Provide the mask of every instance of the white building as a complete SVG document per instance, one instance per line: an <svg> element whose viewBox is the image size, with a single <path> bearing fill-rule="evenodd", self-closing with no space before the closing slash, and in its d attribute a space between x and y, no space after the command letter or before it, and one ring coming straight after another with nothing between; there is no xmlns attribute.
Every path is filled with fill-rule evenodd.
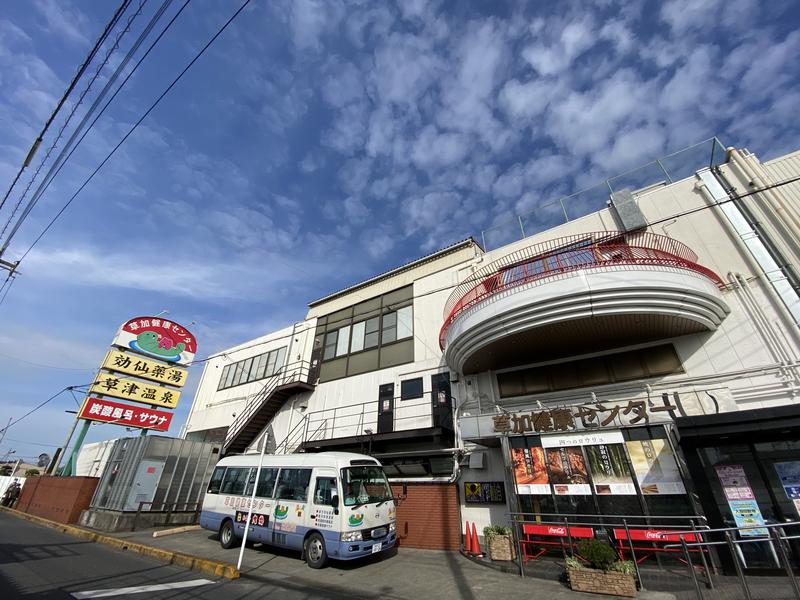
<svg viewBox="0 0 800 600"><path fill-rule="evenodd" d="M800 408L796 407L800 310L800 183L786 183L800 175L800 152L762 163L746 150L724 150L714 139L514 220L515 236L501 230L484 232L511 242L488 252L472 238L311 303L305 321L229 349L207 363L186 427L188 438L225 438L225 452L244 452L266 429L274 452L352 450L371 453L382 461L402 500L398 512L401 545L441 548L458 547L464 520L484 526L509 522L508 512L536 513L544 519L575 515L701 515L718 526L738 519L723 490L732 472L749 488L765 521L799 517L786 479L800 474Z"/></svg>

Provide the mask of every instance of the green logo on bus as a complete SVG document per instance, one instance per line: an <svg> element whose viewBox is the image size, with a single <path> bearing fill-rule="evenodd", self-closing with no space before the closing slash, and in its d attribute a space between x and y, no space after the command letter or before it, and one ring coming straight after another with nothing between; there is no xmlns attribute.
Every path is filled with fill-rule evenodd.
<svg viewBox="0 0 800 600"><path fill-rule="evenodd" d="M355 527L359 526L363 523L364 519L364 514L354 514L349 517L348 522L349 527Z"/></svg>
<svg viewBox="0 0 800 600"><path fill-rule="evenodd" d="M281 520L286 518L288 514L289 510L288 506L276 505L274 513L275 518Z"/></svg>

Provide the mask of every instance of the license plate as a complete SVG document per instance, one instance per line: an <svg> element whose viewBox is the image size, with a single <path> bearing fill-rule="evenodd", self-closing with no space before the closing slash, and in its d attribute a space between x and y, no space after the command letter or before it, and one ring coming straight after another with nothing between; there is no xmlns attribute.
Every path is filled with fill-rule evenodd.
<svg viewBox="0 0 800 600"><path fill-rule="evenodd" d="M382 543L377 543L372 546L372 553L376 553L381 551L382 547Z"/></svg>

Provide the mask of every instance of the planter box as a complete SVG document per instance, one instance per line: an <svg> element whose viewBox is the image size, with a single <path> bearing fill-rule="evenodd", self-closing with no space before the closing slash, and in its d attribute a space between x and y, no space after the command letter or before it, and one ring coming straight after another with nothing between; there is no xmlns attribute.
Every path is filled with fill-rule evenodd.
<svg viewBox="0 0 800 600"><path fill-rule="evenodd" d="M489 538L487 543L488 547L488 553L491 560L500 561L513 561L516 557L513 541L511 536L503 535L494 535Z"/></svg>
<svg viewBox="0 0 800 600"><path fill-rule="evenodd" d="M567 569L569 585L572 590L592 593L631 597L636 597L636 584L633 576L612 571L605 571L586 568L582 569Z"/></svg>

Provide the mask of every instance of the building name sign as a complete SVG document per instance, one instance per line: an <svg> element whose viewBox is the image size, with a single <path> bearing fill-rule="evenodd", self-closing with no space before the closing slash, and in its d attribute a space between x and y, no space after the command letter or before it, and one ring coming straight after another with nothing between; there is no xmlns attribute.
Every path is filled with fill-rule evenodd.
<svg viewBox="0 0 800 600"><path fill-rule="evenodd" d="M493 432L503 434L549 433L608 427L615 428L636 425L648 425L652 420L660 422L682 416L688 416L677 393L670 396L664 393L659 401L645 400L630 400L624 403L616 403L600 402L592 404L562 407L522 413L506 413L493 416Z"/></svg>

